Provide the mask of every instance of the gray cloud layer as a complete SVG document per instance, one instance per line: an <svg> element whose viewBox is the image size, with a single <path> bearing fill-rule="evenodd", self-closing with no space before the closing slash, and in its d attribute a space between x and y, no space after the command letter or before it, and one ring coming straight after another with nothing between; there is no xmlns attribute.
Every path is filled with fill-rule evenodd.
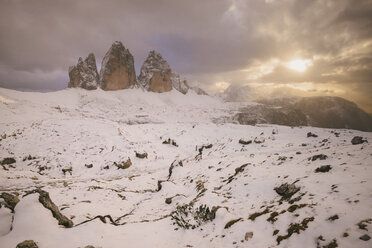
<svg viewBox="0 0 372 248"><path fill-rule="evenodd" d="M169 62L173 70L185 75L192 81L198 81L201 87L212 90L217 90L216 85L221 81L233 85L298 83L311 82L315 85L331 84L344 89L353 89L354 99L365 107L372 110L372 103L368 100L372 98L372 1L368 0L312 0L306 1L292 0L180 1L169 0L149 1L140 0L134 1L62 0L30 0L26 1L14 0L0 0L0 86L12 88L47 89L63 89L68 81L67 68L77 62L78 57L85 57L90 52L94 52L99 63L113 41L120 40L134 54L137 73L149 50L158 50ZM281 63L276 63L271 69L260 74L249 68L263 68L273 60L283 62L288 61L294 58L310 59L313 65L308 70L302 73L290 70Z"/></svg>

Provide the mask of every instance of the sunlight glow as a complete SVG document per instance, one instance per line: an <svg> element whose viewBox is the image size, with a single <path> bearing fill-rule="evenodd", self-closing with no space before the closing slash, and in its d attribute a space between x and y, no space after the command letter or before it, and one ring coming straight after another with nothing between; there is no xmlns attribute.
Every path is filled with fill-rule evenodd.
<svg viewBox="0 0 372 248"><path fill-rule="evenodd" d="M302 72L306 71L307 68L312 65L312 64L311 60L305 60L298 59L290 61L285 64L287 68L297 71Z"/></svg>

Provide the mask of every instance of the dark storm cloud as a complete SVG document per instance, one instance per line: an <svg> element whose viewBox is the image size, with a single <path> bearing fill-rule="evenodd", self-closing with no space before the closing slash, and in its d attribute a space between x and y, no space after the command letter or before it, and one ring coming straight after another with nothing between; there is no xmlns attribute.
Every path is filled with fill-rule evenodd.
<svg viewBox="0 0 372 248"><path fill-rule="evenodd" d="M79 56L84 57L90 52L95 52L99 66L103 56L114 40L121 40L134 56L137 74L149 50L158 50L167 59L173 70L188 76L192 80L199 81L202 87L212 89L217 81L225 81L231 84L268 83L290 83L312 82L321 84L330 82L345 85L354 85L353 90L371 89L372 31L372 3L368 0L353 1L349 0L311 0L307 1L283 0L237 0L177 1L171 0L149 1L141 0L137 1L59 0L52 1L46 0L0 0L0 87L42 89L62 89L68 81L67 71L69 66L75 64ZM244 76L241 71L275 60L285 62L295 58L311 59L314 63L307 71L300 73L289 70L280 62L273 70L258 77ZM355 84L364 84L358 88Z"/></svg>

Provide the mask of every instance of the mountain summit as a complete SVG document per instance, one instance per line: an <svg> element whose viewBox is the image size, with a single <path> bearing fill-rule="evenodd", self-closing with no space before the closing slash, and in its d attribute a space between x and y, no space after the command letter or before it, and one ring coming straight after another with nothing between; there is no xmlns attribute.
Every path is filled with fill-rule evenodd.
<svg viewBox="0 0 372 248"><path fill-rule="evenodd" d="M70 81L68 84L68 88L75 87L73 88L78 87L83 88L88 90L92 90L97 89L99 82L99 77L96 65L96 62L95 57L93 53L90 53L86 59L84 60L80 57L76 66L71 66L69 69L69 73Z"/></svg>
<svg viewBox="0 0 372 248"><path fill-rule="evenodd" d="M171 69L167 61L163 59L160 53L159 53L152 49L149 54L141 68L141 71L138 80L139 85L146 89L146 90L160 93L165 92L172 90Z"/></svg>
<svg viewBox="0 0 372 248"><path fill-rule="evenodd" d="M128 49L126 49L120 41L115 41L107 52L103 59L100 74L100 87L104 90L112 90L125 89L130 87L134 85L136 81L136 77L134 65L134 60L132 55Z"/></svg>

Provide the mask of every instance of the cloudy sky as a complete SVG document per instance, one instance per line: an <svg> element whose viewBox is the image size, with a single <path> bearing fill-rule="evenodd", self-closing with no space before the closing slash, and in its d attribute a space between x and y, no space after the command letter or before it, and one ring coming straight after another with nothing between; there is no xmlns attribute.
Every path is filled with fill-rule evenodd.
<svg viewBox="0 0 372 248"><path fill-rule="evenodd" d="M134 55L137 75L149 51L153 49L159 51L168 62L173 70L186 77L191 84L197 85L211 93L221 92L227 88L243 86L255 96L308 95L336 95L352 100L367 111L372 112L372 1L366 0L212 0L170 0L154 1L135 0L131 1L93 0L0 0L0 87L43 91L64 89L68 81L68 67L76 63L79 57L86 57L90 51L95 54L99 68L104 55L114 40L120 40Z"/></svg>

